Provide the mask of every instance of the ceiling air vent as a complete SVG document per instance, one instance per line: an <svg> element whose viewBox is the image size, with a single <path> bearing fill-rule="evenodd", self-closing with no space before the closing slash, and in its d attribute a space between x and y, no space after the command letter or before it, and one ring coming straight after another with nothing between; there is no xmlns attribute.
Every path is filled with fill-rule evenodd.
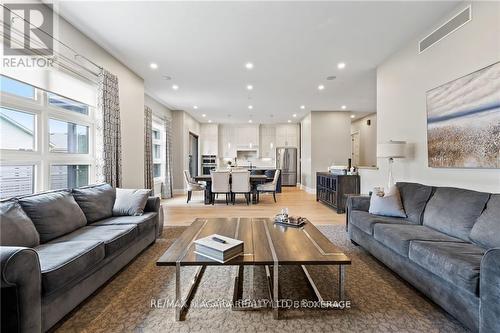
<svg viewBox="0 0 500 333"><path fill-rule="evenodd" d="M467 23L471 20L471 7L470 5L463 10L438 28L419 42L419 53L421 53L442 39L455 31Z"/></svg>

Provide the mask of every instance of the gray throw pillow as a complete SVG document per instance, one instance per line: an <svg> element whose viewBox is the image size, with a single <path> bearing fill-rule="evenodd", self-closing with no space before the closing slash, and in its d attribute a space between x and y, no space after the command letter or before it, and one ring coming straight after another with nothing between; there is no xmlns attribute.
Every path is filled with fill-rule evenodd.
<svg viewBox="0 0 500 333"><path fill-rule="evenodd" d="M38 246L40 243L40 237L33 223L16 201L8 201L0 203L0 245L5 246L15 246L28 247L32 248Z"/></svg>
<svg viewBox="0 0 500 333"><path fill-rule="evenodd" d="M72 189L73 196L85 215L88 223L96 222L96 221L111 217L113 214L113 207L116 196L116 190L108 184L102 184L100 185Z"/></svg>
<svg viewBox="0 0 500 333"><path fill-rule="evenodd" d="M403 207L399 190L396 186L392 186L383 196L379 196L375 191L372 195L370 201L369 213L371 214L385 216L406 218L407 216L405 212Z"/></svg>
<svg viewBox="0 0 500 333"><path fill-rule="evenodd" d="M500 194L492 194L485 209L477 220L472 228L469 236L472 241L488 249L491 248L500 247Z"/></svg>
<svg viewBox="0 0 500 333"><path fill-rule="evenodd" d="M51 240L71 232L86 225L87 221L83 212L76 202L71 193L64 191L57 191L38 194L21 198L19 202L23 209L33 222L40 236L41 243L45 243Z"/></svg>
<svg viewBox="0 0 500 333"><path fill-rule="evenodd" d="M113 216L139 216L143 214L149 196L151 191L148 189L124 189L116 188L116 199L113 208Z"/></svg>

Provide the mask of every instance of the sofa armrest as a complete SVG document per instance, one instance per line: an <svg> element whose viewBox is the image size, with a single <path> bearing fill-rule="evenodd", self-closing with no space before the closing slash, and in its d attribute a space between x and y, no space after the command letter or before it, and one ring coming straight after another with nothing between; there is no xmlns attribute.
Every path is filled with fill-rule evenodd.
<svg viewBox="0 0 500 333"><path fill-rule="evenodd" d="M2 300L2 330L22 332L42 332L41 315L41 273L38 255L35 250L23 247L0 246L1 278Z"/></svg>
<svg viewBox="0 0 500 333"><path fill-rule="evenodd" d="M348 210L359 210L368 212L370 205L370 197L368 196L349 196L347 202L347 206Z"/></svg>
<svg viewBox="0 0 500 333"><path fill-rule="evenodd" d="M480 298L479 321L479 333L487 333L500 332L500 320L498 319L500 316L500 248L494 248L487 251L481 260L480 271Z"/></svg>
<svg viewBox="0 0 500 333"><path fill-rule="evenodd" d="M152 196L148 198L145 208L145 212L155 212L157 213L156 220L156 234L158 238L161 234L162 234L164 222L163 208L161 204L160 203L161 201L159 197L154 197Z"/></svg>
<svg viewBox="0 0 500 333"><path fill-rule="evenodd" d="M147 201L146 204L144 211L147 212L158 212L160 207L160 197L150 196Z"/></svg>

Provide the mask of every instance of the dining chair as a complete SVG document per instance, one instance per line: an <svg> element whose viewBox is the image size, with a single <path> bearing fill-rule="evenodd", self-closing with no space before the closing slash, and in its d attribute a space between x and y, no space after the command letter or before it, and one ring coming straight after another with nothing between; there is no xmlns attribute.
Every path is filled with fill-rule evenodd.
<svg viewBox="0 0 500 333"><path fill-rule="evenodd" d="M191 199L192 193L194 191L203 191L205 190L205 186L199 183L191 177L189 170L184 170L184 176L187 187L188 192L187 201L188 204Z"/></svg>
<svg viewBox="0 0 500 333"><path fill-rule="evenodd" d="M278 181L280 174L281 170L277 169L274 175L273 181L262 184L257 185L257 202L259 202L259 194L267 192L268 193L273 193L274 202L276 203L276 193Z"/></svg>
<svg viewBox="0 0 500 333"><path fill-rule="evenodd" d="M230 171L211 171L211 180L212 178L211 187L211 196L212 206L215 202L215 198L216 194L226 194L226 205L229 201L230 189Z"/></svg>
<svg viewBox="0 0 500 333"><path fill-rule="evenodd" d="M235 203L236 194L244 194L247 204L249 206L251 189L250 180L250 172L246 170L239 170L237 171L233 170L231 176L232 177L231 184L231 200L234 206Z"/></svg>

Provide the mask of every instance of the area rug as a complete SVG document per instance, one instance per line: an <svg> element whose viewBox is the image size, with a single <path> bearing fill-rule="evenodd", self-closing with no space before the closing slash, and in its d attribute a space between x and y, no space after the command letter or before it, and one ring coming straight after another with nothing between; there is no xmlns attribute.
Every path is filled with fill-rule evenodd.
<svg viewBox="0 0 500 333"><path fill-rule="evenodd" d="M178 322L174 320L174 309L170 306L175 294L175 269L168 267L156 267L155 262L183 231L185 227L165 227L162 238L146 250L113 279L70 314L57 328L57 332L427 332L468 332L463 326L440 308L359 247L351 245L343 226L322 225L317 228L352 258L352 265L347 268L346 296L351 303L351 308L330 310L292 307L282 311L281 320L273 320L271 310L247 311L234 311L227 306L232 298L234 276L236 272L234 267L207 267L194 299L185 321ZM282 298L302 302L315 299L301 272L295 267L280 267L280 283ZM260 267L246 267L244 274L244 299L266 299L267 289L264 270ZM327 298L336 298L337 268L316 266L309 269L321 292ZM185 268L182 274L184 295L194 272L194 268Z"/></svg>

